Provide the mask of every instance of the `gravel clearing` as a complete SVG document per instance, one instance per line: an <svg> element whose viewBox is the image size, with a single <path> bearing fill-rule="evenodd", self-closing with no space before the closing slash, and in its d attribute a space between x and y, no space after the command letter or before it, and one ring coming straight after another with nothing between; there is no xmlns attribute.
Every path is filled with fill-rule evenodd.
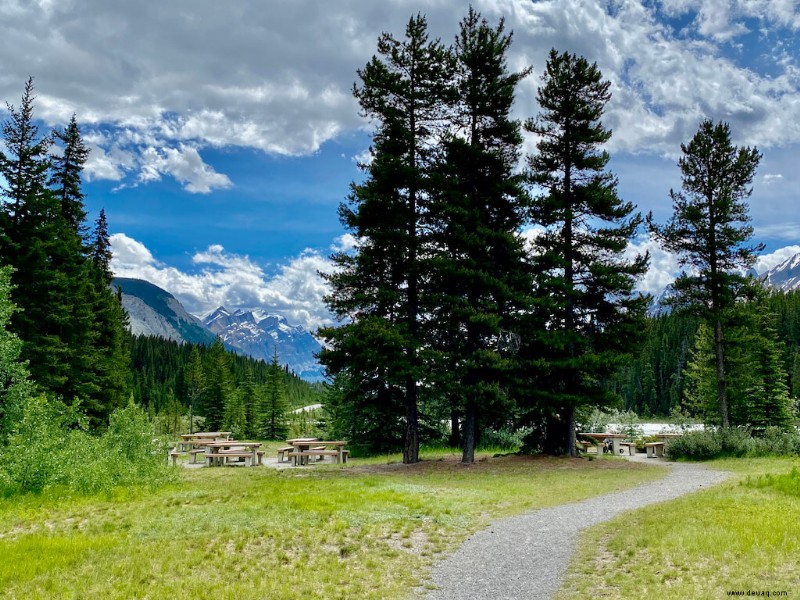
<svg viewBox="0 0 800 600"><path fill-rule="evenodd" d="M732 474L708 469L699 464L668 463L658 460L671 471L664 479L620 492L599 496L584 501L539 510L498 521L469 538L455 553L434 567L431 583L438 587L427 595L428 600L490 599L495 600L517 600L550 599L560 587L582 530L612 518L624 512L671 499L715 485L726 479Z"/></svg>

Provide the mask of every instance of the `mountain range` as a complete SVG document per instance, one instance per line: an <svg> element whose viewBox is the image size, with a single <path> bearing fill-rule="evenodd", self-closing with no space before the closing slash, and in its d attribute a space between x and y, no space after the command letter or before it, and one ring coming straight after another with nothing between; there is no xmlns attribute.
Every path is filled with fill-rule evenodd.
<svg viewBox="0 0 800 600"><path fill-rule="evenodd" d="M130 328L135 335L153 335L181 342L211 344L218 335L228 348L240 353L270 362L276 350L279 362L286 365L298 376L308 381L321 381L324 377L324 372L316 357L322 345L303 327L290 325L283 317L270 314L262 309L228 309L221 306L201 319L188 313L177 299L168 292L144 280L117 277L112 284L122 291L122 302L129 316ZM800 289L800 252L758 276L768 287L785 291ZM669 295L671 290L670 286L655 297L650 312L655 315L666 310L659 302Z"/></svg>
<svg viewBox="0 0 800 600"><path fill-rule="evenodd" d="M122 291L122 304L128 314L130 330L135 335L152 335L180 342L211 344L218 335L229 349L270 363L276 350L279 363L285 365L299 377L308 381L320 381L324 378L323 369L315 356L322 346L311 334L300 326L292 326L283 317L272 315L261 309L230 311L221 306L202 319L188 313L181 304L172 294L144 280L125 278L114 278L113 285Z"/></svg>

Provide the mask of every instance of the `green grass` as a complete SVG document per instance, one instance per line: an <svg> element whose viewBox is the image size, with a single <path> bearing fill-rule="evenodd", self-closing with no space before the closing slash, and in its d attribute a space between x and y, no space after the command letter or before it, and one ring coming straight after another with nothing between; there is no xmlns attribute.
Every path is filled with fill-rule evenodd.
<svg viewBox="0 0 800 600"><path fill-rule="evenodd" d="M558 596L559 600L583 597L638 600L647 597L663 599L714 599L726 597L729 591L757 591L786 592L793 598L800 590L800 487L796 469L800 464L800 459L780 458L723 459L708 463L711 467L735 472L735 477L720 486L673 501L644 508L593 528L582 537L579 550L570 567L567 579Z"/></svg>
<svg viewBox="0 0 800 600"><path fill-rule="evenodd" d="M380 599L407 598L424 588L426 575L437 556L454 549L467 535L498 517L625 488L661 477L664 470L623 461L479 456L476 464L464 467L443 450L417 465L402 465L387 457L336 466L284 470L232 468L184 470L179 483L155 492L119 492L115 497L93 498L22 497L0 502L0 598L183 598Z"/></svg>

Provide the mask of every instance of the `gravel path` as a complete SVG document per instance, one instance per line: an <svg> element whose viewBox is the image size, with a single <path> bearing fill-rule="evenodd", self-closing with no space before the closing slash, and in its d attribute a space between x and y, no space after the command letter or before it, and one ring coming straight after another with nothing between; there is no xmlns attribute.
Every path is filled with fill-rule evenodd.
<svg viewBox="0 0 800 600"><path fill-rule="evenodd" d="M495 522L488 528L472 536L452 555L434 567L431 582L439 588L428 594L428 600L488 599L497 600L519 600L550 599L560 587L582 530L628 511L656 502L669 500L721 482L731 474L708 469L699 464L663 463L671 469L665 479L620 492L604 495L579 502L540 510Z"/></svg>

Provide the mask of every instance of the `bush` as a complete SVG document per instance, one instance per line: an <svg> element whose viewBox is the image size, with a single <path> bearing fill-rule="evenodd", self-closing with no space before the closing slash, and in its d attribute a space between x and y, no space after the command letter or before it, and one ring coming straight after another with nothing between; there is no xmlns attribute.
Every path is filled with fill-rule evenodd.
<svg viewBox="0 0 800 600"><path fill-rule="evenodd" d="M80 413L73 407L41 396L26 399L18 409L19 419L13 426L6 445L0 451L0 493L6 496L16 493L38 493L50 488L62 487L70 491L86 494L110 491L117 487L158 486L174 477L166 462L167 444L155 436L153 426L143 411L133 404L117 410L112 414L108 430L99 437L86 432Z"/></svg>
<svg viewBox="0 0 800 600"><path fill-rule="evenodd" d="M518 430L507 427L497 430L490 429L482 432L478 449L484 450L488 449L492 450L513 451L517 451L523 446L523 437L529 433L528 430Z"/></svg>
<svg viewBox="0 0 800 600"><path fill-rule="evenodd" d="M763 437L755 438L744 428L725 429L688 432L666 444L666 454L671 458L683 458L695 460L706 460L719 457L751 457L800 455L800 436L795 433L788 433L776 428L768 428Z"/></svg>

